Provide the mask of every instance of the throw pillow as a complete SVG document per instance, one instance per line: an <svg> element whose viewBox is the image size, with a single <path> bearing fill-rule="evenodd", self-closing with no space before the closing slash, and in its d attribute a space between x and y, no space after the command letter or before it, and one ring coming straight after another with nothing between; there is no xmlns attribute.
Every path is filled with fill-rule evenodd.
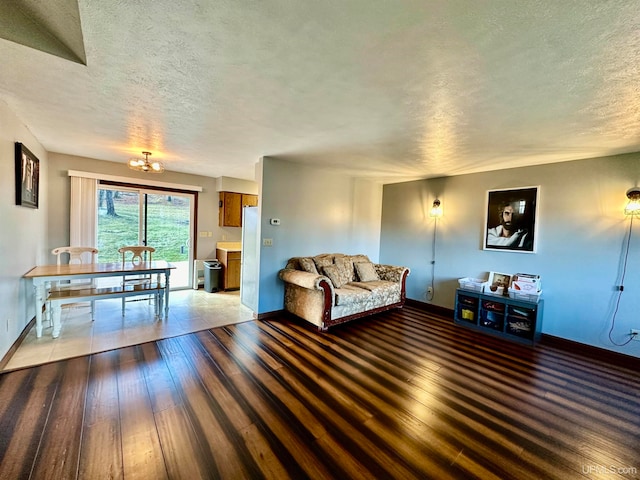
<svg viewBox="0 0 640 480"><path fill-rule="evenodd" d="M318 274L318 270L316 268L315 264L311 258L305 257L299 259L299 262L301 269L307 272L312 273L317 275Z"/></svg>
<svg viewBox="0 0 640 480"><path fill-rule="evenodd" d="M335 264L338 268L342 279L344 283L348 283L354 280L354 266L350 258L344 257L335 258Z"/></svg>
<svg viewBox="0 0 640 480"><path fill-rule="evenodd" d="M375 281L379 280L377 273L373 264L369 262L362 262L354 264L356 270L359 278L361 282Z"/></svg>
<svg viewBox="0 0 640 480"><path fill-rule="evenodd" d="M346 283L343 279L340 271L337 265L328 265L323 267L323 271L326 276L330 279L334 287L334 288L338 289L342 287Z"/></svg>
<svg viewBox="0 0 640 480"><path fill-rule="evenodd" d="M317 268L317 271L320 272L322 271L323 267L334 264L332 255L322 254L324 255L319 255L315 257L313 257L313 260Z"/></svg>
<svg viewBox="0 0 640 480"><path fill-rule="evenodd" d="M364 262L367 263L371 263L371 261L368 257L367 255L361 254L351 255L351 260L354 264L356 263L360 263Z"/></svg>

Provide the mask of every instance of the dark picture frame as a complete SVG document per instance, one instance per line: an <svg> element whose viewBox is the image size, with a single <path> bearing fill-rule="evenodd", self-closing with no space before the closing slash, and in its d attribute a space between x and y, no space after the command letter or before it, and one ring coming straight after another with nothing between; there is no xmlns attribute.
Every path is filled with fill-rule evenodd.
<svg viewBox="0 0 640 480"><path fill-rule="evenodd" d="M15 142L15 175L16 197L16 205L37 209L39 205L39 175L40 171L39 164L39 159L26 147L21 142Z"/></svg>
<svg viewBox="0 0 640 480"><path fill-rule="evenodd" d="M487 197L484 238L484 250L491 250L508 251L530 253L535 253L537 246L537 237L539 190L538 186L496 190L488 190Z"/></svg>

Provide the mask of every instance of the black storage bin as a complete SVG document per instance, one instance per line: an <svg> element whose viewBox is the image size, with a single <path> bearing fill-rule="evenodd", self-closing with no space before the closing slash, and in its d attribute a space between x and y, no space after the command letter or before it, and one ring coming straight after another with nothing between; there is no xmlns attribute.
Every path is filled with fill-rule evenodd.
<svg viewBox="0 0 640 480"><path fill-rule="evenodd" d="M204 288L207 292L211 293L216 292L220 289L220 279L222 268L221 264L216 260L209 260L204 262Z"/></svg>

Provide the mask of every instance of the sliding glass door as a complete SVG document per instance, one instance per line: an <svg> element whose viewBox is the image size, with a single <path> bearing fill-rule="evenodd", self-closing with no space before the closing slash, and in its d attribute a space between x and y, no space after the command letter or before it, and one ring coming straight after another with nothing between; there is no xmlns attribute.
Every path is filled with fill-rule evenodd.
<svg viewBox="0 0 640 480"><path fill-rule="evenodd" d="M190 288L192 283L193 253L192 227L194 212L194 195L167 191L99 185L98 194L98 218L97 247L99 251L98 262L112 262L121 260L117 249L126 245L145 245L154 247L156 251L153 255L153 260L165 260L173 264L176 268L171 275L171 288Z"/></svg>

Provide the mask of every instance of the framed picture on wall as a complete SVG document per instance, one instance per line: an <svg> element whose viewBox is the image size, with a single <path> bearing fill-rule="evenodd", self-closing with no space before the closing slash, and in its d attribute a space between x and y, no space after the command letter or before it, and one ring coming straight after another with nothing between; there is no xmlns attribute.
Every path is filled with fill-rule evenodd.
<svg viewBox="0 0 640 480"><path fill-rule="evenodd" d="M537 210L539 193L539 186L512 189L488 190L487 195L486 216L484 238L484 250L490 250L515 251L535 254L536 248Z"/></svg>
<svg viewBox="0 0 640 480"><path fill-rule="evenodd" d="M21 143L15 142L15 173L16 195L16 205L18 205L37 209L39 204L39 159Z"/></svg>

